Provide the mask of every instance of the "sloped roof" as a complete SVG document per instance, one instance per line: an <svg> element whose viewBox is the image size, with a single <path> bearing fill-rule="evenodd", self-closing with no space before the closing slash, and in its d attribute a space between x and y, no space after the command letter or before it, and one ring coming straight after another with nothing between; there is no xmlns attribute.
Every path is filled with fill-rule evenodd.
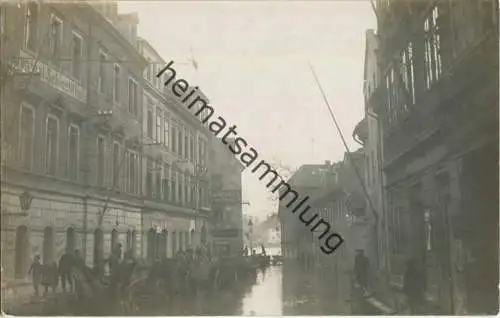
<svg viewBox="0 0 500 318"><path fill-rule="evenodd" d="M325 164L307 164L299 167L299 168L292 176L288 181L289 185L297 187L319 187L321 184L321 180L320 176L315 174L315 172L325 168Z"/></svg>

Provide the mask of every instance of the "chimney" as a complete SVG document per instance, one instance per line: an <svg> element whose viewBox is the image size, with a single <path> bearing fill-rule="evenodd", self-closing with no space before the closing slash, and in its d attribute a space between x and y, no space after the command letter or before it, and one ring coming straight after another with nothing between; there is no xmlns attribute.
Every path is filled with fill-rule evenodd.
<svg viewBox="0 0 500 318"><path fill-rule="evenodd" d="M324 164L327 166L330 166L331 165L331 161L329 160L325 160Z"/></svg>

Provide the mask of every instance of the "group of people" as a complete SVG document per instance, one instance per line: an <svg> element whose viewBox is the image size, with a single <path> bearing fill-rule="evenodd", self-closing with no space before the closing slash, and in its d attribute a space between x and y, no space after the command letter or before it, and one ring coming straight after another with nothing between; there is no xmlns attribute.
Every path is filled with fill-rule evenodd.
<svg viewBox="0 0 500 318"><path fill-rule="evenodd" d="M411 258L406 263L406 268L403 281L403 292L406 296L411 314L416 314L420 311L425 300L425 280L422 269L417 259ZM364 254L364 250L357 250L354 262L354 270L356 282L362 290L364 295L368 294L370 279L370 263L368 258Z"/></svg>
<svg viewBox="0 0 500 318"><path fill-rule="evenodd" d="M73 253L69 252L65 252L61 257L58 264L55 262L49 262L42 264L40 256L36 255L29 269L28 274L31 274L34 291L36 296L40 296L40 286L44 286L44 295L46 295L50 288L54 294L55 293L60 281L64 292L66 292L66 287L69 286L70 290L74 292L74 286L72 274L72 268L79 266L83 266L84 262L80 255L79 250L75 250Z"/></svg>

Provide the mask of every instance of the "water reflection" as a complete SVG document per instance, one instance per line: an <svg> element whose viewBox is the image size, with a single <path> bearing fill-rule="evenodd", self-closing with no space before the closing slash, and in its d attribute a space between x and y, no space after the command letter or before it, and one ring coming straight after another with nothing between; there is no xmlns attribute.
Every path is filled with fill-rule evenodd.
<svg viewBox="0 0 500 318"><path fill-rule="evenodd" d="M281 266L275 266L258 273L256 285L253 286L250 292L245 295L242 302L242 314L246 315L269 316L267 315L278 316L282 316L282 291L281 287L282 279L282 273Z"/></svg>

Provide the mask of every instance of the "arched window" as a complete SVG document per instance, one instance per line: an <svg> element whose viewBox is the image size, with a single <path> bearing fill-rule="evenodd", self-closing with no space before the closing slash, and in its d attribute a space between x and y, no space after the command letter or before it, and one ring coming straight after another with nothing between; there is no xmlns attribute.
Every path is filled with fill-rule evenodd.
<svg viewBox="0 0 500 318"><path fill-rule="evenodd" d="M17 228L16 232L15 251L15 278L24 278L28 270L29 262L28 264L29 243L28 228L24 225L22 225Z"/></svg>
<svg viewBox="0 0 500 318"><path fill-rule="evenodd" d="M52 227L46 227L44 230L43 239L43 243L42 256L43 264L51 264L54 260L54 232Z"/></svg>
<svg viewBox="0 0 500 318"><path fill-rule="evenodd" d="M76 230L72 227L69 227L66 232L66 252L71 254L74 252L76 244L75 231Z"/></svg>

